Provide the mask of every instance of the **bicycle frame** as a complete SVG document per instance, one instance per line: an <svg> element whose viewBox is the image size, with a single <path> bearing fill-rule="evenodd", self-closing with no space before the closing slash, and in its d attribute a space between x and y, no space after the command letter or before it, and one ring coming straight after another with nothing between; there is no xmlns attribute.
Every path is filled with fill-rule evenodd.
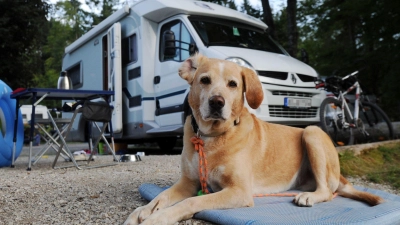
<svg viewBox="0 0 400 225"><path fill-rule="evenodd" d="M360 85L358 81L356 81L352 86L345 91L344 92L340 91L338 97L338 101L339 99L342 103L342 115L346 116L347 114L350 118L350 121L352 121L351 125L344 120L343 121L343 126L346 128L351 127L353 128L357 126L356 123L359 117L359 109L360 99L360 95L362 92ZM356 89L354 110L354 114L352 115L346 100L345 96L354 89ZM346 110L346 115L344 111L344 110Z"/></svg>
<svg viewBox="0 0 400 225"><path fill-rule="evenodd" d="M346 117L347 114L350 118L351 123L346 122L345 118L342 121L342 126L345 128L356 128L357 126L357 122L359 118L360 97L362 93L362 90L358 81L357 81L343 93L340 89L339 94L337 97L340 102L341 100L342 106L341 105L342 112L342 116ZM352 115L346 100L345 96L350 92L354 90L355 89L356 89L354 109L354 114ZM359 72L360 71L356 71L342 78L342 80L345 80L351 76L353 76ZM345 112L344 110L346 110L346 114Z"/></svg>

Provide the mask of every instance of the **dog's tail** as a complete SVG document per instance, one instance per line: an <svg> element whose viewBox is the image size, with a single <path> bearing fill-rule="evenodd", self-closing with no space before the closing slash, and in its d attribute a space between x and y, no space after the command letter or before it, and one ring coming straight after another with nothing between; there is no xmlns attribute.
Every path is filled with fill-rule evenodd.
<svg viewBox="0 0 400 225"><path fill-rule="evenodd" d="M341 175L340 178L340 182L339 187L337 190L338 195L356 200L365 202L372 206L374 206L380 204L384 202L384 199L376 195L371 194L371 193L360 191L356 189Z"/></svg>

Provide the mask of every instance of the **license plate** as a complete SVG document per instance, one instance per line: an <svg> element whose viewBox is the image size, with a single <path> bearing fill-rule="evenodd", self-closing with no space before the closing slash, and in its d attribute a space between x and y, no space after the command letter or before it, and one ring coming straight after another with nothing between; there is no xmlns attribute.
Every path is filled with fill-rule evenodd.
<svg viewBox="0 0 400 225"><path fill-rule="evenodd" d="M284 105L285 107L294 108L310 108L311 106L311 99L292 98L286 98L288 97L284 98Z"/></svg>

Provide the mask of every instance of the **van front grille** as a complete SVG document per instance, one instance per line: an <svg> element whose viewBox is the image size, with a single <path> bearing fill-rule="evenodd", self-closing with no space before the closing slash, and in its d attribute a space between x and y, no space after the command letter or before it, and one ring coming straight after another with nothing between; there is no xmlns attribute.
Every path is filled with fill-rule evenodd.
<svg viewBox="0 0 400 225"><path fill-rule="evenodd" d="M274 95L282 96L286 96L290 97L288 96L302 97L306 97L310 98L314 95L311 93L302 92L286 91L272 91L273 96Z"/></svg>
<svg viewBox="0 0 400 225"><path fill-rule="evenodd" d="M292 108L287 108L281 105L269 105L269 109L270 117L292 118L312 118L316 117L318 108L317 107L305 108L307 109L299 108L300 109Z"/></svg>
<svg viewBox="0 0 400 225"><path fill-rule="evenodd" d="M288 76L288 73L286 72L269 71L268 71L257 71L258 75L261 76L267 77L275 79L284 80L286 80Z"/></svg>
<svg viewBox="0 0 400 225"><path fill-rule="evenodd" d="M301 80L303 81L301 82L314 82L314 81L316 78L312 76L300 74L297 74L297 75L300 79Z"/></svg>

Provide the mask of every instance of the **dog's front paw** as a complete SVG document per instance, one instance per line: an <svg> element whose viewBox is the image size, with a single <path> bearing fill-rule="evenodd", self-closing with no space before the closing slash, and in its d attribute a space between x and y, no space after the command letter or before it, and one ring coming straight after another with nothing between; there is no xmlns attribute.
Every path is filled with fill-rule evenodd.
<svg viewBox="0 0 400 225"><path fill-rule="evenodd" d="M169 219L168 217L164 215L164 216L158 213L154 213L156 214L153 214L144 220L140 225L168 225L173 224L175 223L171 223L167 220Z"/></svg>
<svg viewBox="0 0 400 225"><path fill-rule="evenodd" d="M148 206L141 206L143 207L139 207L132 212L128 217L124 224L125 225L135 225L142 224L143 221L150 216L152 212L151 209L150 210Z"/></svg>
<svg viewBox="0 0 400 225"><path fill-rule="evenodd" d="M170 207L165 209L157 211L156 211L143 220L140 219L140 222L138 219L140 225L172 225L181 220L191 218L187 214L185 217L185 213L176 211L178 209L174 207Z"/></svg>
<svg viewBox="0 0 400 225"><path fill-rule="evenodd" d="M305 192L303 193L299 193L301 194L296 195L293 201L293 202L299 206L313 207L314 203L313 193Z"/></svg>

